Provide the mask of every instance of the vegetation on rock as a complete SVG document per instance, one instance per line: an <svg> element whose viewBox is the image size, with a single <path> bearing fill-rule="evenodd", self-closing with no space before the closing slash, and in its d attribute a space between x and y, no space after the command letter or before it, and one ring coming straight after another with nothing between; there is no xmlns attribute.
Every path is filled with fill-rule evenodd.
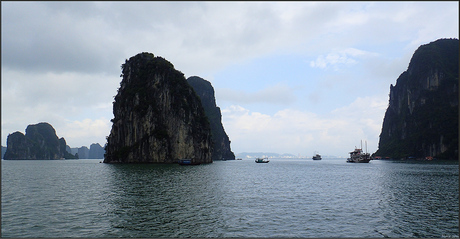
<svg viewBox="0 0 460 239"><path fill-rule="evenodd" d="M399 76L395 86L390 86L389 105L386 111L380 136L379 147L375 155L393 158L421 158L432 157L442 159L458 159L458 107L459 43L458 39L440 39L428 44L420 46L415 52L410 62L408 69Z"/></svg>
<svg viewBox="0 0 460 239"><path fill-rule="evenodd" d="M66 142L64 138L58 138L54 128L48 123L40 123L33 125L29 125L26 129L26 134L17 131L9 135L7 139L7 148L4 157L5 160L22 159L52 159L73 158L75 157L66 151Z"/></svg>
<svg viewBox="0 0 460 239"><path fill-rule="evenodd" d="M132 57L122 65L122 80L113 104L114 119L111 132L107 140L106 151L104 162L109 163L174 163L186 158L193 159L194 163L208 163L212 162L211 156L212 150L211 132L209 123L199 98L185 79L184 75L179 71L175 70L173 65L162 57L156 57L150 53L143 52Z"/></svg>

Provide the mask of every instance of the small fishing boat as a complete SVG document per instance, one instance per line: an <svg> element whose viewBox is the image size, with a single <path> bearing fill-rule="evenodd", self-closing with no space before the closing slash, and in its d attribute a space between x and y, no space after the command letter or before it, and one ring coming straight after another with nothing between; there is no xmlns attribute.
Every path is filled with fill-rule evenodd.
<svg viewBox="0 0 460 239"><path fill-rule="evenodd" d="M179 159L178 164L181 165L198 165L201 163L195 162L193 161L195 160L189 159Z"/></svg>
<svg viewBox="0 0 460 239"><path fill-rule="evenodd" d="M268 158L256 158L255 161L257 163L268 163L269 162Z"/></svg>

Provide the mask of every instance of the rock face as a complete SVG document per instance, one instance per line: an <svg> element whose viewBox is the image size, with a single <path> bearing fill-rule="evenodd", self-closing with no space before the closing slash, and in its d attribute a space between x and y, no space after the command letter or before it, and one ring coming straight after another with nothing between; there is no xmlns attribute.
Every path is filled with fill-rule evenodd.
<svg viewBox="0 0 460 239"><path fill-rule="evenodd" d="M40 124L30 125L26 128L26 134L19 132L15 132L12 134L8 135L7 142L7 149L4 156L4 160L27 159L62 159L69 155L66 150L66 142L64 138L58 138L54 129L49 123L38 123Z"/></svg>
<svg viewBox="0 0 460 239"><path fill-rule="evenodd" d="M181 72L177 71L171 63L160 57L156 57L150 53L140 53L126 61L122 66L122 80L113 104L114 119L111 132L107 140L106 151L104 163L174 163L182 159L192 159L194 163L211 163L212 146L210 126L200 100Z"/></svg>
<svg viewBox="0 0 460 239"><path fill-rule="evenodd" d="M192 76L187 79L187 81L193 88L201 100L202 105L209 120L212 134L213 148L212 159L215 160L234 160L235 156L230 147L230 142L229 138L224 129L222 123L222 117L221 113L220 108L216 106L215 95L214 89L210 82L196 76Z"/></svg>
<svg viewBox="0 0 460 239"><path fill-rule="evenodd" d="M1 147L1 154L3 160L6 151L6 147L2 146Z"/></svg>
<svg viewBox="0 0 460 239"><path fill-rule="evenodd" d="M103 159L104 157L105 150L104 149L99 143L94 143L90 145L89 153L88 154L88 158L91 159Z"/></svg>
<svg viewBox="0 0 460 239"><path fill-rule="evenodd" d="M458 159L458 105L459 43L458 39L441 39L419 47L415 52L410 62L408 69L399 76L395 86L390 85L389 105L385 114L382 130L380 135L379 148L375 155L394 158L406 158L411 157L420 158L431 157L445 159Z"/></svg>
<svg viewBox="0 0 460 239"><path fill-rule="evenodd" d="M78 158L81 159L89 159L89 149L85 146L81 146L83 147L78 148Z"/></svg>
<svg viewBox="0 0 460 239"><path fill-rule="evenodd" d="M67 145L66 150L69 154L76 155L73 157L77 158L82 159L103 159L104 157L105 152L104 147L103 147L98 143L94 143L92 144L91 144L89 150L86 146L71 148Z"/></svg>

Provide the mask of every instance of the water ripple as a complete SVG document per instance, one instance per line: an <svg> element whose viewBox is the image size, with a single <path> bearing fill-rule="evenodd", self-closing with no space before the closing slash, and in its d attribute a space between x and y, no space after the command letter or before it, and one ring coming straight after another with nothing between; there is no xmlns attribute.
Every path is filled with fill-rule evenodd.
<svg viewBox="0 0 460 239"><path fill-rule="evenodd" d="M275 160L267 164L256 164L249 160L218 162L207 165L184 167L176 165L122 165L100 164L96 161L86 160L58 161L2 161L2 237L166 237L170 238L195 237L404 237L443 237L458 236L458 164L433 164L374 161L368 164L348 164L341 160L324 160L317 162L302 160Z"/></svg>

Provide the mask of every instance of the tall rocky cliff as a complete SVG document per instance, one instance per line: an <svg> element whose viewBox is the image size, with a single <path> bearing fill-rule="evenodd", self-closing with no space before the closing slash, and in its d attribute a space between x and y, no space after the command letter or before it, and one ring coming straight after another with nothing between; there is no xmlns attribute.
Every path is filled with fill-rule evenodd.
<svg viewBox="0 0 460 239"><path fill-rule="evenodd" d="M126 61L122 66L122 80L113 104L114 119L111 132L107 140L104 163L173 163L186 158L191 159L196 163L211 163L212 145L210 125L203 108L200 99L180 71L175 70L171 63L160 57L156 57L150 53L140 53Z"/></svg>
<svg viewBox="0 0 460 239"><path fill-rule="evenodd" d="M193 88L201 100L202 105L209 120L211 129L212 135L213 146L214 150L212 154L212 160L219 160L223 159L228 160L234 160L235 156L230 147L230 142L229 138L224 129L222 123L222 117L221 113L220 108L216 106L215 95L214 89L210 82L196 76L192 76L187 79L187 81Z"/></svg>
<svg viewBox="0 0 460 239"><path fill-rule="evenodd" d="M458 126L459 52L459 39L440 39L428 44L420 46L413 55L407 70L400 75L395 86L390 85L389 105L386 111L380 136L379 149L374 155L395 158L406 158L411 157L420 158L431 157L443 159L458 159Z"/></svg>
<svg viewBox="0 0 460 239"><path fill-rule="evenodd" d="M25 159L56 159L67 158L70 156L66 150L66 142L64 138L58 138L54 129L49 123L40 123L33 125L29 125L26 129L26 135L18 131L7 136L7 148L4 157L5 160Z"/></svg>

